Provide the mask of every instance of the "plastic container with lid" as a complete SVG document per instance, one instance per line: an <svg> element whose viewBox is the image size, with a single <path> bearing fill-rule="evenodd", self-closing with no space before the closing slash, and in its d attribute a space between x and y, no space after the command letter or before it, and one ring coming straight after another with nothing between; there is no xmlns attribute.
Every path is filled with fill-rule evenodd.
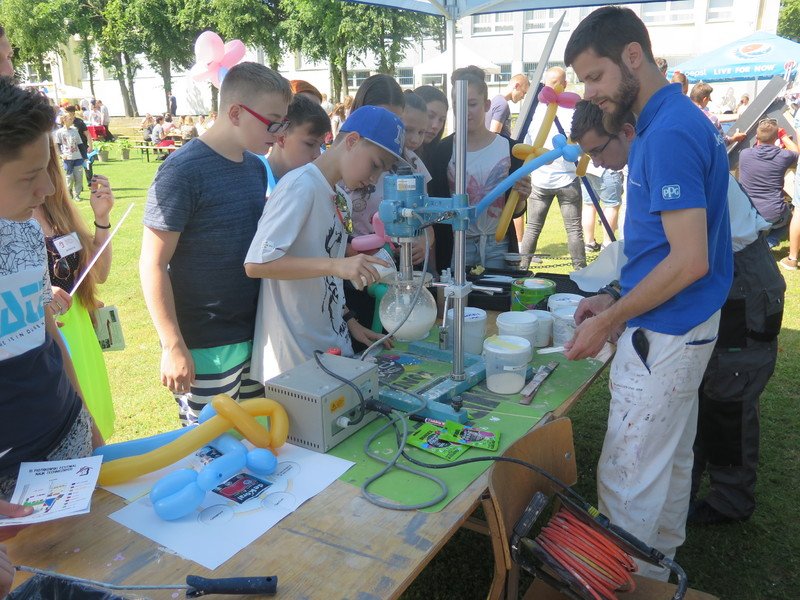
<svg viewBox="0 0 800 600"><path fill-rule="evenodd" d="M487 313L483 309L472 307L464 307L463 342L463 347L465 352L478 355L482 352L487 320ZM454 309L450 308L447 312L446 323L449 331L447 346L453 348L454 331L453 322Z"/></svg>
<svg viewBox="0 0 800 600"><path fill-rule="evenodd" d="M574 334L576 328L576 324L574 318L577 306L563 306L553 311L554 320L553 327L553 345L560 346L571 340Z"/></svg>
<svg viewBox="0 0 800 600"><path fill-rule="evenodd" d="M535 309L539 303L553 294L556 289L556 285L554 281L542 278L527 278L515 280L512 284L511 305L511 311L523 311Z"/></svg>
<svg viewBox="0 0 800 600"><path fill-rule="evenodd" d="M537 317L537 328L533 346L538 348L549 346L553 335L553 326L554 318L553 314L545 310L531 310L525 312L533 314Z"/></svg>
<svg viewBox="0 0 800 600"><path fill-rule="evenodd" d="M547 308L552 312L559 308L569 306L577 306L583 298L582 295L569 293L556 293L547 298Z"/></svg>
<svg viewBox="0 0 800 600"><path fill-rule="evenodd" d="M520 392L524 386L527 368L532 356L532 348L527 339L518 336L496 335L485 339L483 346L483 353L486 369L486 384L489 391L500 394L514 394Z"/></svg>
<svg viewBox="0 0 800 600"><path fill-rule="evenodd" d="M496 323L499 335L515 335L527 339L533 348L535 345L538 329L538 320L536 315L530 312L510 311L499 314L497 317Z"/></svg>

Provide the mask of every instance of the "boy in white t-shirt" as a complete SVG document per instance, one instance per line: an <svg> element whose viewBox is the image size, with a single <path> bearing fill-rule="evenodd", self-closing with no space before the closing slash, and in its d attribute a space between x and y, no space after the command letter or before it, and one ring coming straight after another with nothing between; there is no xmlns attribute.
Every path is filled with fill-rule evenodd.
<svg viewBox="0 0 800 600"><path fill-rule="evenodd" d="M379 280L375 265L388 266L384 261L364 253L344 258L351 213L346 196L334 187L340 180L352 190L375 184L381 172L388 171L403 152L404 125L396 115L381 107L365 106L353 112L342 127L333 147L311 163L287 173L281 180L266 204L255 236L245 259L245 270L250 277L262 278L255 333L252 364L252 377L263 382L312 358L314 351L338 347L344 356L353 356L351 337L367 345L381 336L360 325L346 309L342 281L347 278L359 289Z"/></svg>
<svg viewBox="0 0 800 600"><path fill-rule="evenodd" d="M55 132L55 140L59 147L71 197L76 201L79 201L83 186L83 159L79 147L83 142L77 129L74 125L75 118L74 113L66 112L62 118L62 127Z"/></svg>

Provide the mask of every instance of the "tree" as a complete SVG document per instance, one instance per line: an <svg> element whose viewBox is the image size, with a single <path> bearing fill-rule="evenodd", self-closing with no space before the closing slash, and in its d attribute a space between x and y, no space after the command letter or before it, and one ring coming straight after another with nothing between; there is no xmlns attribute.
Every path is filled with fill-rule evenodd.
<svg viewBox="0 0 800 600"><path fill-rule="evenodd" d="M68 13L68 3L61 0L3 0L0 4L0 19L17 49L16 55L19 62L32 64L41 80L48 80L52 78L49 67L50 61L61 52L60 47L68 42L69 34L65 26L65 20Z"/></svg>
<svg viewBox="0 0 800 600"><path fill-rule="evenodd" d="M800 0L782 0L781 2L777 32L781 36L792 40L796 42L800 42Z"/></svg>
<svg viewBox="0 0 800 600"><path fill-rule="evenodd" d="M416 40L420 40L424 37L433 37L439 34L443 20L433 17L409 11L378 7L361 6L360 9L363 14L362 21L369 32L367 47L377 58L376 68L379 72L394 75L398 64L404 58L404 51Z"/></svg>
<svg viewBox="0 0 800 600"><path fill-rule="evenodd" d="M172 90L172 71L174 67L184 70L190 68L194 61L194 41L203 29L184 18L187 2L183 0L130 0L127 4L127 9L138 34L143 53L150 64L161 76L165 93L164 100L167 113L170 109L168 97Z"/></svg>
<svg viewBox="0 0 800 600"><path fill-rule="evenodd" d="M100 59L103 66L110 70L119 83L126 116L139 116L136 104L134 86L135 74L141 68L135 56L143 51L141 37L131 13L126 10L128 4L123 0L108 0L103 7L102 0L96 4L90 0L81 0L84 6L96 11L93 15L99 17L97 24L102 23L102 29L95 39L100 50Z"/></svg>
<svg viewBox="0 0 800 600"><path fill-rule="evenodd" d="M270 67L277 70L280 63L286 45L283 41L281 25L285 18L285 13L279 0L212 0L219 34L226 40L239 39L246 45L250 47L259 47L263 49Z"/></svg>

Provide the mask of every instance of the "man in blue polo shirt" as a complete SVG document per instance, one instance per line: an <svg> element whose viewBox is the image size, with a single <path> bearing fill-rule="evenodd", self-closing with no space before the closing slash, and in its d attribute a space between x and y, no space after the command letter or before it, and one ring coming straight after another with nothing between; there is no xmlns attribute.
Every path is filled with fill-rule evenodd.
<svg viewBox="0 0 800 600"><path fill-rule="evenodd" d="M698 389L716 340L720 310L732 282L732 247L727 203L728 167L724 141L705 116L682 95L678 86L670 86L657 69L646 27L630 9L606 6L590 14L574 31L565 49L565 63L572 66L585 85L585 97L603 110L606 131L619 132L626 113L631 110L638 116L637 133L629 154L628 211L625 226L625 253L628 261L622 272L620 290L607 286L605 292L582 302L575 316L579 325L565 355L572 360L596 355L606 341L622 330L610 375L611 402L607 431L598 467L598 506L612 521L671 558L684 539L691 486L692 448L697 426ZM640 565L641 574L666 580L668 572L649 565Z"/></svg>

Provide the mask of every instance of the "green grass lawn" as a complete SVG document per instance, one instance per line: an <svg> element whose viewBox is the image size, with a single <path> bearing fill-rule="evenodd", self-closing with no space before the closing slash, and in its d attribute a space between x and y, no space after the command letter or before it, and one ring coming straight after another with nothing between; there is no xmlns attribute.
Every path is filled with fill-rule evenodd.
<svg viewBox="0 0 800 600"><path fill-rule="evenodd" d="M692 586L727 599L787 599L800 597L800 575L797 568L800 551L800 513L796 501L800 494L798 435L800 429L798 355L800 348L800 272L785 272L787 283L786 307L776 372L762 398L761 464L757 492L758 509L748 523L704 528L689 527L687 543L678 551L677 559L687 572ZM100 291L104 303L118 305L127 343L125 351L106 354L117 416L116 433L110 441L115 442L166 431L178 426L177 412L170 394L160 385L159 372L160 352L156 334L142 298L138 272L142 217L146 192L159 163L145 163L134 156L133 160L96 163L96 169L110 178L117 199L112 222L133 203L135 207L115 240L112 274ZM486 596L492 572L492 555L488 539L463 529L450 541L402 597L409 599L478 599ZM596 464L602 442L608 410L607 376L603 376L594 384L572 412L579 473L578 491L588 498L596 499L594 485ZM543 269L569 261L559 209L554 205L540 240L539 252L551 254ZM92 214L87 201L79 207L89 222ZM786 243L776 253L776 259L786 255ZM549 270L567 272L562 265Z"/></svg>

